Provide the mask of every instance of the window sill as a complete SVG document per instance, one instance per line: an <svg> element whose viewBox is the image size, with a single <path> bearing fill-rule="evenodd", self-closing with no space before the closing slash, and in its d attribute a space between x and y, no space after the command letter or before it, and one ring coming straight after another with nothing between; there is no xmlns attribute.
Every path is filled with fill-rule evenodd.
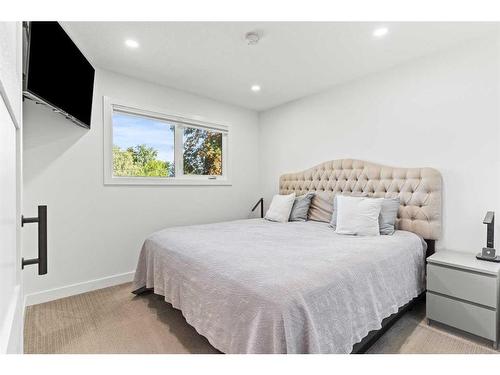
<svg viewBox="0 0 500 375"><path fill-rule="evenodd" d="M203 179L176 178L178 179L139 177L113 177L109 178L105 178L104 185L121 185L144 186L231 186L232 184L230 180L224 179L215 180Z"/></svg>

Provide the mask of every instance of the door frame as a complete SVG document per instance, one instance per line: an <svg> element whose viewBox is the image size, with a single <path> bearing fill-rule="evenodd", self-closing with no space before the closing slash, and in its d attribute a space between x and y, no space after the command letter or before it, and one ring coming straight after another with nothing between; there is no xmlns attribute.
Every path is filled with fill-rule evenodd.
<svg viewBox="0 0 500 375"><path fill-rule="evenodd" d="M7 353L23 353L24 304L23 282L21 270L21 260L22 256L21 237L22 189L23 180L22 173L22 57L22 22L2 22L2 29L14 31L3 38L1 45L7 52L0 51L0 61L6 68L0 70L0 105L4 105L15 129L15 200L15 265L15 284L6 308L5 318L0 324L0 352Z"/></svg>

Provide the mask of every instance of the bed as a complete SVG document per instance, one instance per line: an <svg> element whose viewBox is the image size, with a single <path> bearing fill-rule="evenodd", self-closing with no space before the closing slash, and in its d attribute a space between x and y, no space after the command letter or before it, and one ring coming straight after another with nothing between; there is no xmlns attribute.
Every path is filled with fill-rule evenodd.
<svg viewBox="0 0 500 375"><path fill-rule="evenodd" d="M136 293L151 289L182 312L187 321L217 349L225 353L351 353L374 332L381 329L385 321L421 294L425 288L425 257L430 241L438 239L441 228L441 177L436 170L429 168L391 168L357 160L346 159L327 162L302 172L280 176L280 194L315 192L320 199L311 208L312 218L328 217L329 203L335 194L361 194L378 197L399 197L401 204L398 214L397 231L391 236L363 237L338 235L323 221L277 223L259 219L252 219L202 225L170 228L154 233L145 240L139 259L133 286Z"/></svg>

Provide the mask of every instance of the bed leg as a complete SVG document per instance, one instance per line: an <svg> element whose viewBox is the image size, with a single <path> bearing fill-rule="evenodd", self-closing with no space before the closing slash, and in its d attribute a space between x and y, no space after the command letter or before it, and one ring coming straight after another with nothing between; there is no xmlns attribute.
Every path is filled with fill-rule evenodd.
<svg viewBox="0 0 500 375"><path fill-rule="evenodd" d="M138 295L146 294L147 293L152 292L152 289L150 288L142 287L133 291L132 292L133 294Z"/></svg>

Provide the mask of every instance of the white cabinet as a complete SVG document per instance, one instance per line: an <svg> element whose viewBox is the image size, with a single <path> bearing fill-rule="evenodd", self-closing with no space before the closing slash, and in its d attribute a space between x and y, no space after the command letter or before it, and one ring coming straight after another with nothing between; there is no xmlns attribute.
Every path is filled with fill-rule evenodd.
<svg viewBox="0 0 500 375"><path fill-rule="evenodd" d="M436 321L491 340L494 347L498 348L499 334L499 286L500 264L476 259L474 254L446 250L442 250L427 258L427 317L429 321Z"/></svg>

